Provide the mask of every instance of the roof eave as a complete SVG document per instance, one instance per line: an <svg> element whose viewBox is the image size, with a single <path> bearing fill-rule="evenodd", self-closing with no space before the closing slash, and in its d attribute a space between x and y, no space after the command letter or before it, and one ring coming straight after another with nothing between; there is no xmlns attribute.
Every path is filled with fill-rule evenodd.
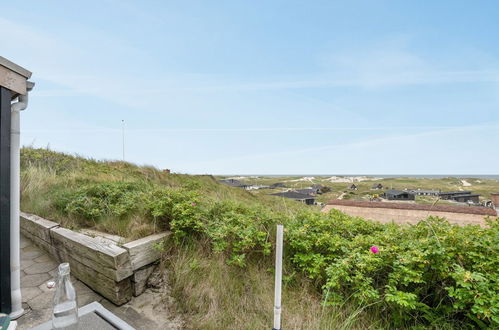
<svg viewBox="0 0 499 330"><path fill-rule="evenodd" d="M25 78L30 79L32 75L32 72L16 64L1 56L0 57L0 65L1 65L14 72L19 74Z"/></svg>

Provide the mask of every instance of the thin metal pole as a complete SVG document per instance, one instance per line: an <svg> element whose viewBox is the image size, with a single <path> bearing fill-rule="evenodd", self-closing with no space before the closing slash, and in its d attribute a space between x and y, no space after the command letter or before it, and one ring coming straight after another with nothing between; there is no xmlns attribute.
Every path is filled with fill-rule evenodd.
<svg viewBox="0 0 499 330"><path fill-rule="evenodd" d="M125 161L125 122L126 121L122 120L122 160Z"/></svg>
<svg viewBox="0 0 499 330"><path fill-rule="evenodd" d="M282 266L283 244L283 225L277 225L276 251L275 281L274 314L274 323L273 330L281 330L281 297L282 275Z"/></svg>

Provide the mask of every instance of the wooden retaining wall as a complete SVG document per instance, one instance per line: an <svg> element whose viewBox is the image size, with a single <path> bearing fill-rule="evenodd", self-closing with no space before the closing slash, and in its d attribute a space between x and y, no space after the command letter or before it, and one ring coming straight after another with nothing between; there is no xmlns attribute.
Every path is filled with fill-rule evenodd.
<svg viewBox="0 0 499 330"><path fill-rule="evenodd" d="M60 227L58 223L44 219L38 216L21 212L21 232L35 244L51 255L59 262L69 262L72 274L97 292L117 305L121 305L127 302L134 296L140 295L145 289L147 280L160 257L160 252L153 248L171 233L166 232L150 236L118 246L114 241L93 237Z"/></svg>

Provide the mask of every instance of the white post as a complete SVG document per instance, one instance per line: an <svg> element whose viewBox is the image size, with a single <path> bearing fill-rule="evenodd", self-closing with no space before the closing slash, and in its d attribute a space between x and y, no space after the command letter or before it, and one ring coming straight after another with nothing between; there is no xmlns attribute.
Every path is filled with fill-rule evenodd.
<svg viewBox="0 0 499 330"><path fill-rule="evenodd" d="M273 330L281 330L281 297L282 275L282 266L283 244L283 225L277 225L276 251L275 277L275 288L274 311L274 321Z"/></svg>
<svg viewBox="0 0 499 330"><path fill-rule="evenodd" d="M20 111L11 111L11 185L10 189L11 193L11 199L10 206L11 210L10 229L11 244L10 249L11 275L11 311L10 318L15 319L23 314L20 280L20 222L19 218L20 198Z"/></svg>

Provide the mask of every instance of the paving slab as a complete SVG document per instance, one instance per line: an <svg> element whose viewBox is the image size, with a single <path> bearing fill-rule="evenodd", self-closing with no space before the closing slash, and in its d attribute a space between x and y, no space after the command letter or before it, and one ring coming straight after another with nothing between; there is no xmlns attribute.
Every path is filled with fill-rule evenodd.
<svg viewBox="0 0 499 330"><path fill-rule="evenodd" d="M41 273L43 274L38 274L28 275L21 277L21 288L30 287L37 287L41 284L48 280L48 279L52 277L47 273Z"/></svg>
<svg viewBox="0 0 499 330"><path fill-rule="evenodd" d="M36 262L32 265L24 269L24 271L27 275L38 274L47 273L52 270L56 269L59 266L53 261L49 261L41 263L37 262Z"/></svg>
<svg viewBox="0 0 499 330"><path fill-rule="evenodd" d="M53 261L53 258L52 258L46 254L44 255L43 255L34 259L35 262L40 263L46 262Z"/></svg>
<svg viewBox="0 0 499 330"><path fill-rule="evenodd" d="M18 326L16 330L26 330L30 329L36 325L40 324L51 319L52 315L52 305L50 308L38 309L32 310L34 309L25 309L26 313L17 320Z"/></svg>
<svg viewBox="0 0 499 330"><path fill-rule="evenodd" d="M22 248L21 249L21 258L22 260L26 260L27 259L32 260L38 257L44 254L44 252L43 252L35 246L33 245L32 245Z"/></svg>
<svg viewBox="0 0 499 330"><path fill-rule="evenodd" d="M53 307L53 298L52 294L40 294L34 298L27 301L27 303L32 310L38 310L42 309L51 308Z"/></svg>
<svg viewBox="0 0 499 330"><path fill-rule="evenodd" d="M26 302L30 300L43 293L43 292L40 288L36 287L27 287L21 289L22 298L22 302Z"/></svg>
<svg viewBox="0 0 499 330"><path fill-rule="evenodd" d="M48 272L48 273L51 277L55 279L57 277L58 269L56 269L58 268L54 269Z"/></svg>
<svg viewBox="0 0 499 330"><path fill-rule="evenodd" d="M23 236L20 240L20 247L21 249L26 247L32 244L30 240L27 239Z"/></svg>
<svg viewBox="0 0 499 330"><path fill-rule="evenodd" d="M21 264L20 262L21 268L21 270L23 270L28 267L34 264L36 262L32 259L21 259Z"/></svg>

